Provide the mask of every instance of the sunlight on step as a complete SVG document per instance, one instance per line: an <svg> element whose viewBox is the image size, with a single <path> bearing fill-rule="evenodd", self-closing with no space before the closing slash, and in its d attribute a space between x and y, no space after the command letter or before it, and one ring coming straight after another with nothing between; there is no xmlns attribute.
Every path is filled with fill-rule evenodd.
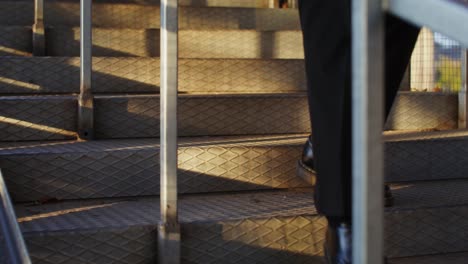
<svg viewBox="0 0 468 264"><path fill-rule="evenodd" d="M4 56L9 55L22 55L24 56L31 55L30 53L20 50L7 47L3 46L0 46L0 55Z"/></svg>
<svg viewBox="0 0 468 264"><path fill-rule="evenodd" d="M26 121L16 119L8 117L2 116L0 116L0 123L5 123L11 125L18 126L26 128L49 132L54 134L58 134L66 136L76 136L76 132L57 128L52 127L44 125L37 124Z"/></svg>
<svg viewBox="0 0 468 264"><path fill-rule="evenodd" d="M118 203L112 203L108 204L87 206L77 208L60 210L46 213L42 213L30 216L24 217L19 217L18 220L19 223L28 222L44 218L48 218L53 217L69 214L81 212L101 208L114 206L114 205Z"/></svg>
<svg viewBox="0 0 468 264"><path fill-rule="evenodd" d="M19 86L19 87L37 91L41 89L40 85L31 83L29 83L13 79L11 79L6 77L0 76L0 86L4 83L8 85L10 85Z"/></svg>

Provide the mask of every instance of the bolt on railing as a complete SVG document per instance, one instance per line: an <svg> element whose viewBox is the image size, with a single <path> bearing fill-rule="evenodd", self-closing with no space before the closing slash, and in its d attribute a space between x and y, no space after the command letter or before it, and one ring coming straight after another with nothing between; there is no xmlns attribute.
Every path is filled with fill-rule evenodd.
<svg viewBox="0 0 468 264"><path fill-rule="evenodd" d="M1 171L0 172L0 225L1 231L0 235L2 235L5 243L9 263L14 264L30 264L31 262L21 231L19 227L12 203ZM4 258L5 254L1 257Z"/></svg>
<svg viewBox="0 0 468 264"><path fill-rule="evenodd" d="M92 66L92 0L81 0L80 3L80 93L78 97L78 133L79 139L84 140L94 139L94 104L91 84Z"/></svg>
<svg viewBox="0 0 468 264"><path fill-rule="evenodd" d="M44 56L45 54L45 39L44 16L44 1L42 0L35 0L34 5L35 3L35 6L34 11L35 9L34 18L34 24L32 28L33 36L33 55L36 56Z"/></svg>
<svg viewBox="0 0 468 264"><path fill-rule="evenodd" d="M176 264L180 263L180 229L178 221L177 180L178 156L177 149L178 151L177 113L178 81L178 0L161 0L161 86L161 114L160 118L161 122L160 135L161 140L160 147L160 200L161 220L158 233L159 237L158 245L159 249L159 263L166 264Z"/></svg>

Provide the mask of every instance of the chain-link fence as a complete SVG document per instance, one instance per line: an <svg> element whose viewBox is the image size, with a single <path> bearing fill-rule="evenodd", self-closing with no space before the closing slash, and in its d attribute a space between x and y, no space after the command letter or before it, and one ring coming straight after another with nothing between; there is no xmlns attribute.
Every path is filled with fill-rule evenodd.
<svg viewBox="0 0 468 264"><path fill-rule="evenodd" d="M444 92L458 92L461 87L461 59L462 49L458 43L438 33L433 32L428 29L424 28L421 32L417 42L411 59L410 70L410 75L411 91Z"/></svg>

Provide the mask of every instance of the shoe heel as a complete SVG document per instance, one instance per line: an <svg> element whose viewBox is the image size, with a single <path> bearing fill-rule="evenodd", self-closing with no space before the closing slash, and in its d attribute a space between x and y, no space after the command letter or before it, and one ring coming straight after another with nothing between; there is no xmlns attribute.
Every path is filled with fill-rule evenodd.
<svg viewBox="0 0 468 264"><path fill-rule="evenodd" d="M299 160L297 163L296 168L296 175L302 179L309 184L314 186L316 183L316 173L315 171L308 168Z"/></svg>

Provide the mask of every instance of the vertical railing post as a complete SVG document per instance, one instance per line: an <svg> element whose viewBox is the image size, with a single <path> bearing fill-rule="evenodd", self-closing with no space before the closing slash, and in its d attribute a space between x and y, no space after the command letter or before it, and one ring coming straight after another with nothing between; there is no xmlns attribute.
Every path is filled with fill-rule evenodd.
<svg viewBox="0 0 468 264"><path fill-rule="evenodd" d="M384 28L382 0L352 0L352 118L353 122L352 139L353 166L352 173L353 192L352 203L353 214L352 221L353 251L353 263L366 264L381 264L383 260L383 150L382 138L383 118L383 32Z"/></svg>
<svg viewBox="0 0 468 264"><path fill-rule="evenodd" d="M468 99L467 95L468 81L467 83L468 75L468 50L462 48L461 61L461 86L460 88L458 98L459 96L459 105L458 107L459 111L458 126L460 129L464 129L468 128L467 126L468 110Z"/></svg>
<svg viewBox="0 0 468 264"><path fill-rule="evenodd" d="M35 0L34 4L35 4L34 24L32 29L33 33L33 55L36 56L44 56L45 54L45 31L43 17L44 19L44 1L42 0Z"/></svg>
<svg viewBox="0 0 468 264"><path fill-rule="evenodd" d="M161 0L161 79L161 117L160 115L161 124L160 139L161 137L160 152L160 176L161 185L160 196L161 220L158 233L159 237L158 245L159 247L159 263L164 264L176 264L180 263L180 229L178 221L177 186L177 169L178 165L177 144L177 118L178 74L178 0Z"/></svg>
<svg viewBox="0 0 468 264"><path fill-rule="evenodd" d="M78 99L78 135L81 140L85 140L92 139L94 135L94 107L93 96L91 88L92 62L92 0L81 0L80 3L80 93Z"/></svg>
<svg viewBox="0 0 468 264"><path fill-rule="evenodd" d="M6 249L9 261L8 263L13 264L29 264L31 263L29 255L20 229L17 220L13 206L11 202L5 182L1 170L0 172L0 233L3 237L4 243L6 245ZM2 258L6 257L2 254Z"/></svg>

